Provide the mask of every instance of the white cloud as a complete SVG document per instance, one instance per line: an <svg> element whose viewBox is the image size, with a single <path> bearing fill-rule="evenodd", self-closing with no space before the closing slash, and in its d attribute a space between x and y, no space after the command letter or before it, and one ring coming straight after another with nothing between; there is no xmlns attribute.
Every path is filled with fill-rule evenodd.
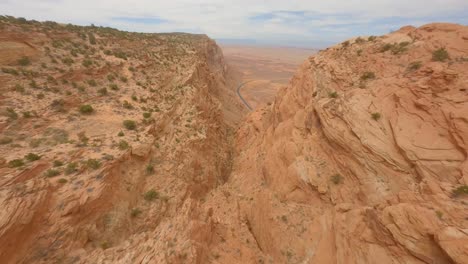
<svg viewBox="0 0 468 264"><path fill-rule="evenodd" d="M377 1L365 0L319 0L247 0L227 1L205 0L196 1L182 0L172 0L166 1L152 0L0 0L0 13L40 20L51 20L68 23L105 25L133 31L154 32L186 31L206 34L213 38L233 38L256 39L279 44L290 43L310 43L328 41L332 42L368 31L384 30L381 32L368 32L371 34L388 32L389 27L397 28L413 21L429 22L433 20L452 20L452 22L466 23L468 15L468 0L381 0ZM157 24L134 22L114 18L156 18L165 19L168 22ZM391 19L377 27L376 22L380 19ZM259 20L252 20L253 16L263 15ZM345 31L349 34L338 33Z"/></svg>

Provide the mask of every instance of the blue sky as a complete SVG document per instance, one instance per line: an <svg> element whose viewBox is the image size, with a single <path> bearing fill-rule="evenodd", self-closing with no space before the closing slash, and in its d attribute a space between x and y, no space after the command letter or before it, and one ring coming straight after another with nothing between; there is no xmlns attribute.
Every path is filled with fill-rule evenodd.
<svg viewBox="0 0 468 264"><path fill-rule="evenodd" d="M53 20L59 22L86 25L92 24L115 27L123 30L143 32L179 32L204 33L217 40L226 40L250 43L287 46L322 47L359 35L382 35L406 25L418 26L432 22L450 22L468 25L468 0L325 0L239 0L235 1L203 0L194 1L190 0L79 0L0 0L0 14L17 16L39 20Z"/></svg>

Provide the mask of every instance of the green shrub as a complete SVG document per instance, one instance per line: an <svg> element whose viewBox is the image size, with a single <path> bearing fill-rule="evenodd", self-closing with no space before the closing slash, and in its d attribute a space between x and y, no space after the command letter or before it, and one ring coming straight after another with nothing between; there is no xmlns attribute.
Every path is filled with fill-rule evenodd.
<svg viewBox="0 0 468 264"><path fill-rule="evenodd" d="M414 61L416 62L411 62L408 67L409 70L414 71L419 69L420 67L421 69L422 63L421 61Z"/></svg>
<svg viewBox="0 0 468 264"><path fill-rule="evenodd" d="M135 217L139 216L142 212L139 208L133 208L131 211L131 217Z"/></svg>
<svg viewBox="0 0 468 264"><path fill-rule="evenodd" d="M54 168L55 167L59 167L63 166L63 162L59 160L54 160L53 163Z"/></svg>
<svg viewBox="0 0 468 264"><path fill-rule="evenodd" d="M82 114L90 114L94 112L94 110L92 106L88 104L84 105L81 105L79 109L79 112Z"/></svg>
<svg viewBox="0 0 468 264"><path fill-rule="evenodd" d="M18 118L18 114L16 112L13 108L7 108L6 111L6 116L11 120L16 120Z"/></svg>
<svg viewBox="0 0 468 264"><path fill-rule="evenodd" d="M111 74L110 73L107 77L107 79L111 82L115 80L115 77Z"/></svg>
<svg viewBox="0 0 468 264"><path fill-rule="evenodd" d="M340 174L336 174L331 177L331 181L336 185L340 184L341 183L343 179L341 175Z"/></svg>
<svg viewBox="0 0 468 264"><path fill-rule="evenodd" d="M65 174L67 174L68 175L73 173L77 171L77 164L78 163L72 162L68 164L67 165L65 169Z"/></svg>
<svg viewBox="0 0 468 264"><path fill-rule="evenodd" d="M89 59L84 59L82 63L83 66L87 68L91 66L93 63L93 61Z"/></svg>
<svg viewBox="0 0 468 264"><path fill-rule="evenodd" d="M26 155L25 158L27 160L32 162L33 161L39 160L42 157L38 155L33 153L30 153Z"/></svg>
<svg viewBox="0 0 468 264"><path fill-rule="evenodd" d="M102 96L104 96L108 94L108 92L106 88L105 87L100 89L99 88L98 93Z"/></svg>
<svg viewBox="0 0 468 264"><path fill-rule="evenodd" d="M20 84L16 84L14 90L15 91L19 93L23 93L25 92L25 88L21 85Z"/></svg>
<svg viewBox="0 0 468 264"><path fill-rule="evenodd" d="M124 135L124 134L121 130L118 134L119 137L123 137Z"/></svg>
<svg viewBox="0 0 468 264"><path fill-rule="evenodd" d="M86 163L86 166L91 169L95 170L99 168L100 168L101 164L100 161L99 161L95 159L88 159Z"/></svg>
<svg viewBox="0 0 468 264"><path fill-rule="evenodd" d="M148 164L146 167L146 173L149 174L153 174L154 172L154 166L152 164Z"/></svg>
<svg viewBox="0 0 468 264"><path fill-rule="evenodd" d="M371 72L367 72L363 73L363 75L361 75L360 79L364 81L366 80L375 79L375 73Z"/></svg>
<svg viewBox="0 0 468 264"><path fill-rule="evenodd" d="M138 99L136 95L132 95L131 98L133 101L138 101Z"/></svg>
<svg viewBox="0 0 468 264"><path fill-rule="evenodd" d="M2 68L2 72L5 73L13 75L19 75L18 71L14 69L8 68Z"/></svg>
<svg viewBox="0 0 468 264"><path fill-rule="evenodd" d="M63 184L67 183L68 181L68 180L64 178L60 178L58 181L58 183Z"/></svg>
<svg viewBox="0 0 468 264"><path fill-rule="evenodd" d="M31 112L30 111L27 111L23 112L23 117L26 118L31 118L32 116Z"/></svg>
<svg viewBox="0 0 468 264"><path fill-rule="evenodd" d="M121 81L125 83L129 80L125 77L123 75L120 79L120 81Z"/></svg>
<svg viewBox="0 0 468 264"><path fill-rule="evenodd" d="M88 85L93 87L97 86L97 82L93 79L87 81Z"/></svg>
<svg viewBox="0 0 468 264"><path fill-rule="evenodd" d="M127 109L133 109L133 107L128 101L124 100L123 105L124 108Z"/></svg>
<svg viewBox="0 0 468 264"><path fill-rule="evenodd" d="M92 45L95 45L96 43L96 39L94 35L95 34L89 33L88 36L89 43Z"/></svg>
<svg viewBox="0 0 468 264"><path fill-rule="evenodd" d="M452 194L455 198L456 197L463 195L468 195L468 185L463 185L461 186L460 186L452 190Z"/></svg>
<svg viewBox="0 0 468 264"><path fill-rule="evenodd" d="M152 189L148 191L144 194L144 199L148 201L152 201L159 198L159 193L153 189Z"/></svg>
<svg viewBox="0 0 468 264"><path fill-rule="evenodd" d="M127 129L130 130L135 130L136 128L136 122L132 120L124 120L123 122L123 126Z"/></svg>
<svg viewBox="0 0 468 264"><path fill-rule="evenodd" d="M45 173L44 175L47 177L52 178L50 177L54 177L60 175L60 171L55 169L48 169Z"/></svg>
<svg viewBox="0 0 468 264"><path fill-rule="evenodd" d="M11 168L15 168L20 167L24 165L24 161L21 159L16 159L12 160L8 162L8 166Z"/></svg>
<svg viewBox="0 0 468 264"><path fill-rule="evenodd" d="M445 48L441 48L436 50L432 53L432 60L434 61L438 61L442 62L448 59L449 59L449 55Z"/></svg>
<svg viewBox="0 0 468 264"><path fill-rule="evenodd" d="M110 89L115 91L119 90L119 89L118 85L112 83L112 84L109 85Z"/></svg>
<svg viewBox="0 0 468 264"><path fill-rule="evenodd" d="M128 142L124 140L120 140L119 145L118 143L118 148L121 150L125 150L129 148L129 146Z"/></svg>
<svg viewBox="0 0 468 264"><path fill-rule="evenodd" d="M146 119L151 117L151 113L149 112L145 112L144 114L143 112L143 117Z"/></svg>
<svg viewBox="0 0 468 264"><path fill-rule="evenodd" d="M31 64L31 62L29 58L27 57L22 57L22 58L18 60L18 64L21 66L27 66Z"/></svg>
<svg viewBox="0 0 468 264"><path fill-rule="evenodd" d="M372 119L376 121L377 121L381 118L381 114L377 112L375 112L371 114Z"/></svg>
<svg viewBox="0 0 468 264"><path fill-rule="evenodd" d="M329 92L329 97L332 98L337 98L338 97L338 93L335 91L331 92Z"/></svg>
<svg viewBox="0 0 468 264"><path fill-rule="evenodd" d="M359 44L366 42L365 41L363 38L359 37L354 41Z"/></svg>
<svg viewBox="0 0 468 264"><path fill-rule="evenodd" d="M62 59L62 63L63 63L69 66L73 64L74 62L74 60L68 57L66 57Z"/></svg>

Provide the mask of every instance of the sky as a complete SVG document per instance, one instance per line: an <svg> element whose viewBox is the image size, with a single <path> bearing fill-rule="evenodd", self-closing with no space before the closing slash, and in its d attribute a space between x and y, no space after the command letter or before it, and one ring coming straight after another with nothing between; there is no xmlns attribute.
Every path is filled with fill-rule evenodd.
<svg viewBox="0 0 468 264"><path fill-rule="evenodd" d="M203 33L221 42L267 45L292 46L319 48L353 37L363 35L382 35L406 25L418 26L433 22L448 22L468 25L468 0L262 0L227 0L223 1L215 0L96 0L0 0L0 15L9 15L42 21L48 20L71 24L106 26L128 31L145 32L178 32Z"/></svg>

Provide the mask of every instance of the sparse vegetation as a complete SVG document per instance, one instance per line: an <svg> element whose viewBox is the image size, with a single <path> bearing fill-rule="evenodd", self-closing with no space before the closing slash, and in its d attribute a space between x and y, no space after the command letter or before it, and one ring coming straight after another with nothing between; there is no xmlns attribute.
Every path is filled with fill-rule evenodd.
<svg viewBox="0 0 468 264"><path fill-rule="evenodd" d="M369 39L367 40L372 42L376 40L378 38L375 36L370 36L367 38Z"/></svg>
<svg viewBox="0 0 468 264"><path fill-rule="evenodd" d="M336 185L340 184L343 180L342 176L340 174L336 174L331 177L331 181Z"/></svg>
<svg viewBox="0 0 468 264"><path fill-rule="evenodd" d="M131 211L131 217L137 217L143 212L138 208L133 208Z"/></svg>
<svg viewBox="0 0 468 264"><path fill-rule="evenodd" d="M375 112L371 114L372 119L376 121L377 121L381 118L381 114L377 112Z"/></svg>
<svg viewBox="0 0 468 264"><path fill-rule="evenodd" d="M123 122L123 126L127 129L130 130L135 130L136 128L136 122L132 120L124 120Z"/></svg>
<svg viewBox="0 0 468 264"><path fill-rule="evenodd" d="M0 145L4 145L9 144L14 141L13 140L13 139L9 137L3 137L1 138L0 139Z"/></svg>
<svg viewBox="0 0 468 264"><path fill-rule="evenodd" d="M418 70L420 67L421 69L422 63L421 61L414 61L416 62L411 62L408 67L409 70L412 71Z"/></svg>
<svg viewBox="0 0 468 264"><path fill-rule="evenodd" d="M463 195L468 195L468 185L463 185L461 186L460 186L452 190L452 194L455 198L456 197Z"/></svg>
<svg viewBox="0 0 468 264"><path fill-rule="evenodd" d="M99 169L101 165L100 161L99 161L95 159L88 159L86 162L86 164L87 168L95 170Z"/></svg>
<svg viewBox="0 0 468 264"><path fill-rule="evenodd" d="M118 148L121 150L125 150L129 148L129 146L128 142L124 140L120 140L119 145L118 143Z"/></svg>
<svg viewBox="0 0 468 264"><path fill-rule="evenodd" d="M59 160L54 160L53 163L54 168L55 167L59 167L63 166L63 162Z"/></svg>
<svg viewBox="0 0 468 264"><path fill-rule="evenodd" d="M68 181L68 180L64 178L60 178L58 181L58 183L63 184L67 183Z"/></svg>
<svg viewBox="0 0 468 264"><path fill-rule="evenodd" d="M154 173L154 166L152 164L148 164L146 167L146 173L149 175Z"/></svg>
<svg viewBox="0 0 468 264"><path fill-rule="evenodd" d="M29 58L27 57L22 57L22 58L18 60L18 64L21 66L27 66L31 64L31 62Z"/></svg>
<svg viewBox="0 0 468 264"><path fill-rule="evenodd" d="M15 168L20 167L24 165L24 161L21 159L16 159L12 160L8 162L8 166L11 168Z"/></svg>
<svg viewBox="0 0 468 264"><path fill-rule="evenodd" d="M102 96L104 96L108 94L108 92L106 88L105 87L100 89L99 88L98 93Z"/></svg>
<svg viewBox="0 0 468 264"><path fill-rule="evenodd" d="M342 47L348 47L350 44L350 42L348 41L346 41L342 43Z"/></svg>
<svg viewBox="0 0 468 264"><path fill-rule="evenodd" d="M329 97L332 98L337 98L338 97L338 93L335 91L331 92L329 92Z"/></svg>
<svg viewBox="0 0 468 264"><path fill-rule="evenodd" d="M443 62L449 59L449 55L445 48L441 48L436 50L432 53L432 60L435 61Z"/></svg>
<svg viewBox="0 0 468 264"><path fill-rule="evenodd" d="M65 174L69 175L70 174L77 172L77 164L78 163L72 162L68 164L67 165L65 168Z"/></svg>
<svg viewBox="0 0 468 264"><path fill-rule="evenodd" d="M375 79L375 73L373 72L366 72L362 74L360 78L363 81L374 79Z"/></svg>
<svg viewBox="0 0 468 264"><path fill-rule="evenodd" d="M26 155L25 158L27 160L31 162L34 161L38 160L42 157L38 155L33 153L30 153Z"/></svg>
<svg viewBox="0 0 468 264"><path fill-rule="evenodd" d="M88 115L94 112L94 110L92 106L88 104L84 105L81 105L79 109L79 112L82 114Z"/></svg>
<svg viewBox="0 0 468 264"><path fill-rule="evenodd" d="M60 171L55 169L48 169L44 174L45 176L49 178L54 177L60 175Z"/></svg>
<svg viewBox="0 0 468 264"><path fill-rule="evenodd" d="M151 117L151 113L149 112L144 112L143 115L144 118L146 119Z"/></svg>
<svg viewBox="0 0 468 264"><path fill-rule="evenodd" d="M118 134L119 137L123 137L124 135L123 131L120 131Z"/></svg>
<svg viewBox="0 0 468 264"><path fill-rule="evenodd" d="M11 120L9 121L13 120L16 120L18 118L18 114L16 112L13 108L7 108L6 111L5 115Z"/></svg>
<svg viewBox="0 0 468 264"><path fill-rule="evenodd" d="M110 89L115 91L119 90L119 88L117 84L113 84L113 83L109 85Z"/></svg>
<svg viewBox="0 0 468 264"><path fill-rule="evenodd" d="M148 191L144 194L144 199L148 201L152 201L158 199L159 197L159 193L153 189L152 189Z"/></svg>

